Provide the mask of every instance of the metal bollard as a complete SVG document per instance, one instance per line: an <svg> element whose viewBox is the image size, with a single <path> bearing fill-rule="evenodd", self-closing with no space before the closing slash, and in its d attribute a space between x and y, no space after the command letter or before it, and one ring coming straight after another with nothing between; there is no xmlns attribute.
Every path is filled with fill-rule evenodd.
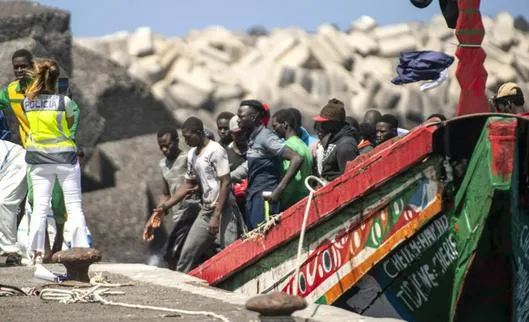
<svg viewBox="0 0 529 322"><path fill-rule="evenodd" d="M246 304L246 309L259 313L260 321L265 322L287 322L294 321L293 317L291 316L295 311L305 309L307 306L306 300L300 297L279 292L275 292L270 294L256 296L248 300Z"/></svg>
<svg viewBox="0 0 529 322"><path fill-rule="evenodd" d="M89 282L90 280L88 273L89 267L92 263L100 261L102 256L99 250L91 248L73 248L55 253L52 257L52 262L63 264L66 268L67 274L67 280L72 280L84 282Z"/></svg>

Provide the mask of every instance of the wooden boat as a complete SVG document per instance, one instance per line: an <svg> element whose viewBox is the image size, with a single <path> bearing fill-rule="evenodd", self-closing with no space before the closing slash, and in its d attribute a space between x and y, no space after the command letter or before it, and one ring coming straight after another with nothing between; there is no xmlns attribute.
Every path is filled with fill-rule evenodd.
<svg viewBox="0 0 529 322"><path fill-rule="evenodd" d="M483 66L485 53L480 47L484 34L479 8L480 0L458 0L460 14L456 31L460 44L456 52L459 62L456 74L462 88L457 115L464 115L443 123L422 125L404 137L385 144L351 162L343 175L315 192L308 208L309 198L302 200L280 215L278 224L273 226L260 237L237 241L189 273L217 287L250 295L279 291L299 295L312 302L338 305L373 317L394 317L412 321L529 321L529 201L529 120L512 115L480 113L490 111L484 91L487 74ZM296 252L301 233L305 234L299 260ZM302 233L302 224L307 207L306 228Z"/></svg>
<svg viewBox="0 0 529 322"><path fill-rule="evenodd" d="M297 294L312 302L341 305L370 316L396 317L408 320L446 321L472 314L478 307L485 317L523 316L524 322L529 315L527 280L529 270L529 218L522 202L528 197L526 180L529 176L527 135L529 120L502 114L482 114L456 118L443 124L423 125L402 138L388 144L349 164L345 174L316 192L309 210L300 270L297 282ZM297 246L307 198L282 213L279 223L259 238L237 241L190 273L218 287L250 295L280 291L293 294Z"/></svg>

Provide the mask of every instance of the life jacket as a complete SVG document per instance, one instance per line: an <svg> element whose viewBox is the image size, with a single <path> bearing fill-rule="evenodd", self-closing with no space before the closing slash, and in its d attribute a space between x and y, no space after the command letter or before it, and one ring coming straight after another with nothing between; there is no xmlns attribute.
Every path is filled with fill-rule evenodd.
<svg viewBox="0 0 529 322"><path fill-rule="evenodd" d="M30 129L29 121L26 116L22 105L25 98L24 92L19 92L18 90L21 86L18 80L17 80L10 83L7 88L9 103L10 101L10 106L16 117L19 123L19 129L20 137L23 147L25 147L26 142Z"/></svg>
<svg viewBox="0 0 529 322"><path fill-rule="evenodd" d="M74 163L76 160L75 154L76 146L74 142L71 138L71 134L67 122L65 108L65 95L44 95L42 94L33 100L26 98L23 103L23 107L30 126L30 131L26 141L26 160L29 163Z"/></svg>

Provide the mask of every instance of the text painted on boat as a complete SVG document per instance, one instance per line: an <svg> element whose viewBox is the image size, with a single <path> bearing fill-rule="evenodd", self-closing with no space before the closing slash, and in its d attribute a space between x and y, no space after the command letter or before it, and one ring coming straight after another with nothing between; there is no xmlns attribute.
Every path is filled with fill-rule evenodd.
<svg viewBox="0 0 529 322"><path fill-rule="evenodd" d="M386 275L391 278L395 278L409 266L420 258L422 253L434 245L438 245L434 252L434 256L418 267L415 271L408 273L405 279L401 282L396 295L406 306L409 310L414 311L420 308L423 304L427 302L432 291L440 285L439 279L444 276L449 268L454 262L458 256L455 239L452 233L445 234L449 227L449 222L447 216L442 216L430 225L412 240L383 263L383 268Z"/></svg>

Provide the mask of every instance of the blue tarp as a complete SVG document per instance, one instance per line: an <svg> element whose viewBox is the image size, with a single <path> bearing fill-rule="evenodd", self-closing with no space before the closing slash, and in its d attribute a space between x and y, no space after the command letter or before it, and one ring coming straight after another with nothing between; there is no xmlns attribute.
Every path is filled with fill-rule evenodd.
<svg viewBox="0 0 529 322"><path fill-rule="evenodd" d="M401 52L400 57L400 62L397 68L397 72L398 76L392 80L392 83L398 85L420 81L429 80L435 80L440 77L440 73L451 65L454 61L454 57L453 57L441 52L431 51L414 51L412 52Z"/></svg>

